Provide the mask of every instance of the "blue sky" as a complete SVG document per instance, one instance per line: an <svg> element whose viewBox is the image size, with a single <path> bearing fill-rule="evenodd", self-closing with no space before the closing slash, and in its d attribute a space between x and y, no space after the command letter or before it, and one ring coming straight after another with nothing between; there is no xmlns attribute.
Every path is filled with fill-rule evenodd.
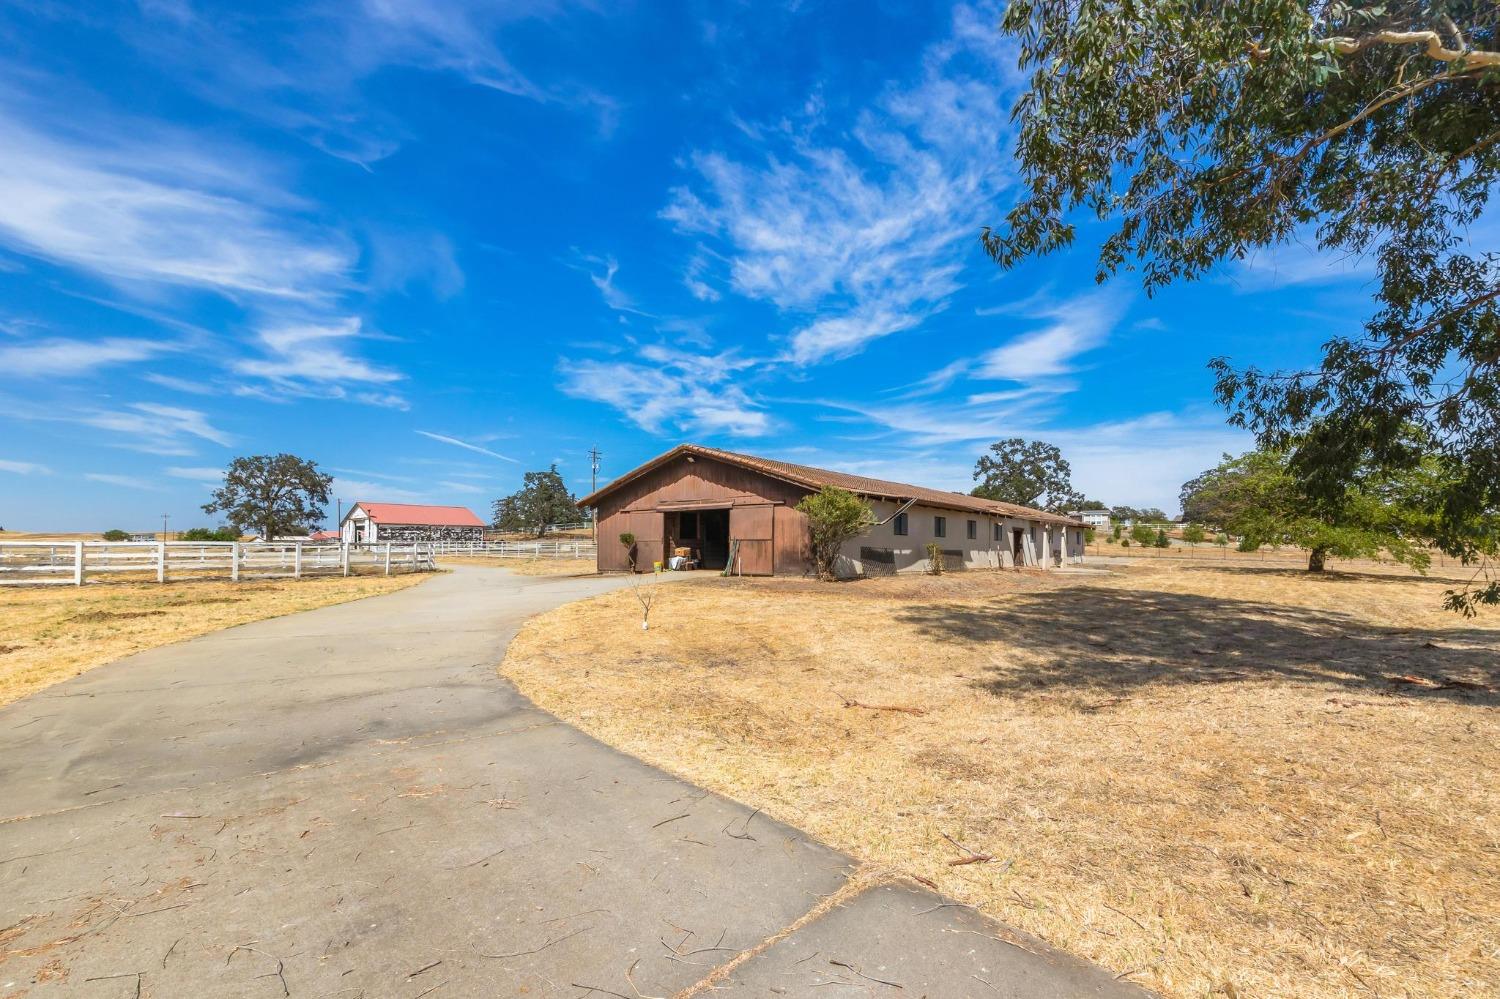
<svg viewBox="0 0 1500 999"><path fill-rule="evenodd" d="M174 529L211 523L197 508L233 455L293 451L333 471L341 499L464 503L483 513L528 470L556 462L574 489L587 491L589 447L603 450L605 479L683 440L961 489L987 442L1013 435L1061 445L1082 490L1107 502L1175 508L1179 483L1247 442L1211 403L1210 356L1274 366L1307 363L1330 335L1352 332L1369 309L1366 272L1288 245L1148 300L1128 276L1101 287L1092 281L1099 229L1085 228L1076 249L1002 274L981 251L976 234L1018 196L1008 112L1019 82L993 6L910 3L471 3L424 0L212 6L186 0L108 6L23 1L0 10L0 519L10 530L148 529L169 512Z"/></svg>

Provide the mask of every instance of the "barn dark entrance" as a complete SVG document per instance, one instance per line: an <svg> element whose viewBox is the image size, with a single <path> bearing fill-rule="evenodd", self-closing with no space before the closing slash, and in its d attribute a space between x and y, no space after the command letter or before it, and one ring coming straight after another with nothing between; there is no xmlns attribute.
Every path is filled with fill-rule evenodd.
<svg viewBox="0 0 1500 999"><path fill-rule="evenodd" d="M668 524L672 547L690 548L702 569L722 570L727 564L729 547L730 509L679 510L670 518ZM672 521L675 517L675 531Z"/></svg>
<svg viewBox="0 0 1500 999"><path fill-rule="evenodd" d="M1025 564L1024 549L1024 533L1023 529L1017 528L1012 529L1012 546L1013 566L1019 567Z"/></svg>

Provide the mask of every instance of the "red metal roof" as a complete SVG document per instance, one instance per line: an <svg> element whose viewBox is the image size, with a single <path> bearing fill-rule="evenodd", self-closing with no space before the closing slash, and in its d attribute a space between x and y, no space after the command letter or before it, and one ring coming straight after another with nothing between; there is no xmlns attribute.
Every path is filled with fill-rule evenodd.
<svg viewBox="0 0 1500 999"><path fill-rule="evenodd" d="M484 527L486 523L466 507L392 503L369 503L361 501L351 507L350 514L355 507L363 510L375 523L395 525Z"/></svg>

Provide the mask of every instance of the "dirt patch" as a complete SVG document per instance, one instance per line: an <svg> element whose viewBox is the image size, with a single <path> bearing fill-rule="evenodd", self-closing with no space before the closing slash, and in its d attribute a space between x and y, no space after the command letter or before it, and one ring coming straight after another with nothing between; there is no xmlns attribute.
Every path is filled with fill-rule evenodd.
<svg viewBox="0 0 1500 999"><path fill-rule="evenodd" d="M72 616L68 621L80 623L96 623L108 621L125 620L156 616L165 616L168 612L164 610L118 611L95 610ZM181 603L173 606L186 606Z"/></svg>
<svg viewBox="0 0 1500 999"><path fill-rule="evenodd" d="M951 895L1169 996L1467 995L1500 987L1500 855L1493 835L1500 818L1500 614L1467 621L1440 610L1447 583L1378 568L1317 578L1273 567L1156 564L1099 576L1006 572L878 580L846 585L736 579L662 588L644 634L634 596L622 590L534 618L512 645L502 670L539 704L619 747L796 825L870 863L909 872Z"/></svg>
<svg viewBox="0 0 1500 999"><path fill-rule="evenodd" d="M538 576L589 576L598 574L595 559L547 558L527 559L478 556L437 558L438 565L445 567L455 567L463 565L475 565L504 568L521 575Z"/></svg>
<svg viewBox="0 0 1500 999"><path fill-rule="evenodd" d="M430 577L418 575L313 578L248 584L223 582L127 583L80 587L0 588L0 620L4 620L7 644L0 647L0 706L123 656L240 624L401 589Z"/></svg>

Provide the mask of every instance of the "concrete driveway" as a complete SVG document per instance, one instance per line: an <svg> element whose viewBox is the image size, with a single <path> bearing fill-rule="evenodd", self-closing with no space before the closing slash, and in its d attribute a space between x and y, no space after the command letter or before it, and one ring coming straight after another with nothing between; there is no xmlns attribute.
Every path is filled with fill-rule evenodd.
<svg viewBox="0 0 1500 999"><path fill-rule="evenodd" d="M945 997L1141 995L1103 971L1060 954L911 884L850 880L853 861L791 829L619 754L535 708L494 672L519 623L536 612L621 585L619 580L530 578L472 567L394 594L244 626L122 660L0 710L0 996L309 997L668 996L713 992L737 997L866 994Z"/></svg>

